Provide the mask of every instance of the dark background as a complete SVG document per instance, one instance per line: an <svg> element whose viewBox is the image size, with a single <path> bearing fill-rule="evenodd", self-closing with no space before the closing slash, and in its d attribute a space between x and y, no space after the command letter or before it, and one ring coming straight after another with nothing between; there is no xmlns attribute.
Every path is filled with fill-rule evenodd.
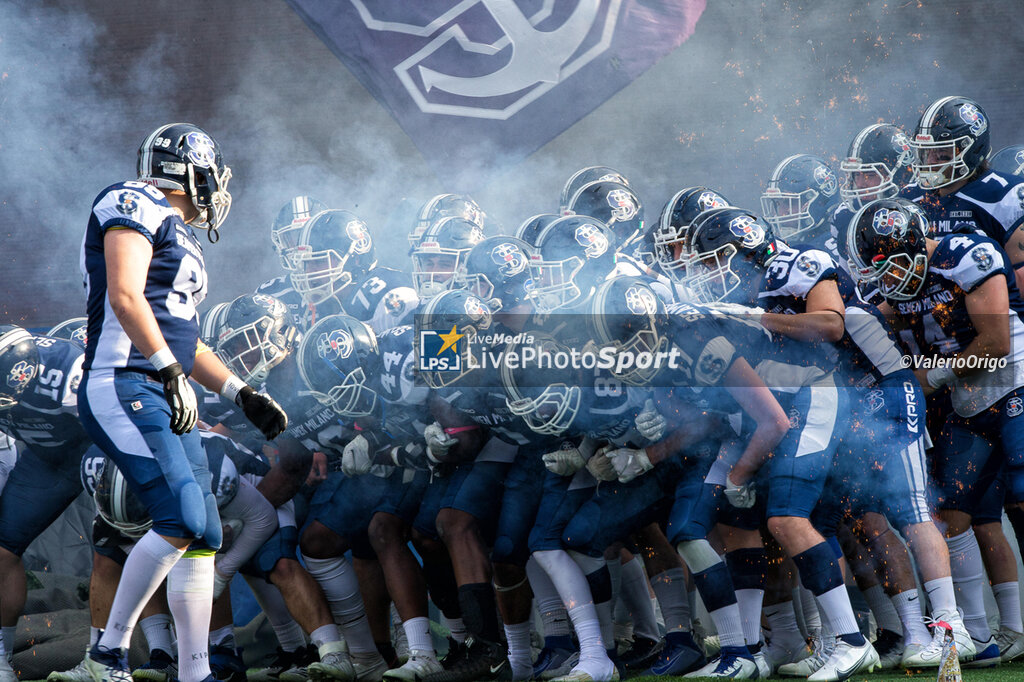
<svg viewBox="0 0 1024 682"><path fill-rule="evenodd" d="M335 207L355 210L370 224L382 259L393 264L404 257L406 226L394 218L396 207L417 203L438 192L466 190L435 176L410 139L282 0L151 0L145 3L113 3L106 0L24 3L4 0L0 10L0 321L45 326L85 312L78 262L80 243L93 197L107 184L134 177L137 145L155 126L177 119L198 123L218 139L235 176L229 187L235 202L219 243L206 249L213 304L245 292L278 273L267 235L271 219L290 196L305 192ZM911 132L921 110L937 97L958 93L976 98L990 117L994 148L1023 141L1020 82L1024 4L1015 1L753 2L710 0L693 36L658 64L521 164L494 168L473 190L484 209L510 231L527 216L555 208L562 183L576 168L597 163L617 167L637 186L650 220L675 190L694 184L710 185L736 203L755 208L762 185L779 159L797 152L817 153L838 164L855 132L873 122L892 121ZM452 155L479 154L479 150L454 148Z"/></svg>

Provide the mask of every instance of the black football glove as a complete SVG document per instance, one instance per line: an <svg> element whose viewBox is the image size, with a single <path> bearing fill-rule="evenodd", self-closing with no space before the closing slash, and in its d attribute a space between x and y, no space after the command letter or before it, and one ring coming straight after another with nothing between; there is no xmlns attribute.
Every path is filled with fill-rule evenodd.
<svg viewBox="0 0 1024 682"><path fill-rule="evenodd" d="M197 400L180 363L175 362L158 371L163 387L164 396L171 410L170 428L174 434L181 435L191 431L197 423L198 414L197 409Z"/></svg>
<svg viewBox="0 0 1024 682"><path fill-rule="evenodd" d="M272 440L287 429L288 421L287 415L279 404L268 395L259 393L249 386L244 386L235 397L235 403L242 408L247 419L261 431L267 440Z"/></svg>

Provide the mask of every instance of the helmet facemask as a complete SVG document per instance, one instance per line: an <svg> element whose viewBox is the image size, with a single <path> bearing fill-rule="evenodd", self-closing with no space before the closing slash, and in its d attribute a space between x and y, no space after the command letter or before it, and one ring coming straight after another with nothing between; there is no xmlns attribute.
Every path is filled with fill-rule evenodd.
<svg viewBox="0 0 1024 682"><path fill-rule="evenodd" d="M785 192L775 187L768 187L760 198L764 220L775 229L781 239L790 239L815 228L815 219L810 212L811 205L819 196L819 192L811 187L800 192Z"/></svg>
<svg viewBox="0 0 1024 682"><path fill-rule="evenodd" d="M426 242L419 245L412 255L413 267L412 275L416 291L422 298L428 298L452 289L459 288L461 280L457 276L463 256L468 253L468 249L457 249L440 247L436 242Z"/></svg>
<svg viewBox="0 0 1024 682"><path fill-rule="evenodd" d="M569 307L581 299L582 293L575 280L587 262L576 255L563 260L547 261L536 255L531 260L530 265L533 286L528 292L528 297L532 302L536 310L542 314L550 314L560 309Z"/></svg>
<svg viewBox="0 0 1024 682"><path fill-rule="evenodd" d="M707 304L728 301L745 303L747 301L733 301L736 297L731 295L743 286L743 278L733 267L733 262L739 253L735 244L727 243L712 251L700 253L692 253L685 265L686 276L682 282L697 302Z"/></svg>
<svg viewBox="0 0 1024 682"><path fill-rule="evenodd" d="M217 341L217 354L232 371L249 384L259 385L265 382L269 371L282 362L291 351L296 335L295 329L289 326L278 330L275 320L269 316L262 316L251 323L234 329L228 329Z"/></svg>
<svg viewBox="0 0 1024 682"><path fill-rule="evenodd" d="M668 225L659 227L654 234L654 253L657 263L664 272L677 282L682 282L685 278L685 267L691 256L687 242L689 226L675 227Z"/></svg>
<svg viewBox="0 0 1024 682"><path fill-rule="evenodd" d="M334 384L326 393L312 391L307 392L320 402L333 409L336 413L349 418L368 417L376 411L378 394L367 385L367 377L363 368L359 367L346 374L329 362L325 361L325 369L329 376L336 376L340 378L340 382Z"/></svg>
<svg viewBox="0 0 1024 682"><path fill-rule="evenodd" d="M972 171L964 159L975 141L967 134L950 140L935 141L932 135L920 133L910 142L914 153L913 167L914 178L922 189L936 189L947 186L967 177Z"/></svg>
<svg viewBox="0 0 1024 682"><path fill-rule="evenodd" d="M351 253L340 254L334 249L315 251L308 245L299 245L292 250L289 258L293 266L290 277L293 288L299 293L308 304L317 305L327 300L338 293L352 282L352 275L345 269Z"/></svg>
<svg viewBox="0 0 1024 682"><path fill-rule="evenodd" d="M899 190L895 182L896 169L890 169L883 163L864 164L859 158L848 158L841 162L841 170L847 174L845 182L840 188L841 198L851 206L854 210L858 210L871 201L895 197Z"/></svg>

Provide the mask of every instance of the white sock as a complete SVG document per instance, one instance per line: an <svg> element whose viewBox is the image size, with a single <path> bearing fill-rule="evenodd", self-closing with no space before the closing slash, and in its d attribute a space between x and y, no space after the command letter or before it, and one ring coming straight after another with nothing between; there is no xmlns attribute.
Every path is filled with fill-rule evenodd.
<svg viewBox="0 0 1024 682"><path fill-rule="evenodd" d="M861 591L875 618L878 627L897 633L902 632L902 624L890 598L885 593L881 585L875 585Z"/></svg>
<svg viewBox="0 0 1024 682"><path fill-rule="evenodd" d="M455 642L460 644L465 642L467 638L467 631L464 622L462 618L448 618L442 614L442 620L444 625L448 628L450 635Z"/></svg>
<svg viewBox="0 0 1024 682"><path fill-rule="evenodd" d="M1024 631L1024 625L1022 621L1019 582L1014 581L992 585L992 590L999 609L1000 621L1000 626L1018 632Z"/></svg>
<svg viewBox="0 0 1024 682"><path fill-rule="evenodd" d="M172 617L168 614L157 614L140 620L139 623L151 651L159 649L173 657L176 651L172 629Z"/></svg>
<svg viewBox="0 0 1024 682"><path fill-rule="evenodd" d="M758 589L737 589L735 592L741 619L744 638L748 645L757 645L761 640L761 618L764 590Z"/></svg>
<svg viewBox="0 0 1024 682"><path fill-rule="evenodd" d="M930 640L930 635L924 624L921 603L917 589L910 589L893 596L891 600L899 616L903 632L905 645L910 644L927 644ZM950 581L950 591L952 594L952 586Z"/></svg>
<svg viewBox="0 0 1024 682"><path fill-rule="evenodd" d="M232 625L228 625L210 632L209 640L211 647L216 646L227 647L235 650L236 644Z"/></svg>
<svg viewBox="0 0 1024 682"><path fill-rule="evenodd" d="M709 612L710 616L716 627L722 647L741 647L745 645L742 621L738 604L734 603Z"/></svg>
<svg viewBox="0 0 1024 682"><path fill-rule="evenodd" d="M778 604L763 607L765 618L771 630L771 638L773 642L787 641L791 643L803 641L803 636L799 630L793 601L789 600Z"/></svg>
<svg viewBox="0 0 1024 682"><path fill-rule="evenodd" d="M402 623L402 627L406 635L410 652L420 652L434 656L435 654L433 644L430 633L430 625L429 618L425 617L414 617Z"/></svg>
<svg viewBox="0 0 1024 682"><path fill-rule="evenodd" d="M153 530L149 530L136 544L128 556L112 603L108 620L98 644L107 648L128 650L133 629L143 608L184 552L172 546Z"/></svg>
<svg viewBox="0 0 1024 682"><path fill-rule="evenodd" d="M568 613L578 637L580 645L580 658L596 659L607 658L607 651L601 636L601 627L593 604L585 604L568 609Z"/></svg>
<svg viewBox="0 0 1024 682"><path fill-rule="evenodd" d="M8 654L6 649L5 640L6 638L4 633L0 629L0 668L3 668L5 662L9 664L11 658Z"/></svg>
<svg viewBox="0 0 1024 682"><path fill-rule="evenodd" d="M827 616L832 631L837 635L846 635L860 632L849 598L845 585L840 585L816 597L821 604L821 612Z"/></svg>
<svg viewBox="0 0 1024 682"><path fill-rule="evenodd" d="M379 656L369 627L356 576L352 568L344 557L338 557L327 559L312 559L303 555L303 559L309 572L322 587L334 619L338 624L353 656L374 657Z"/></svg>
<svg viewBox="0 0 1024 682"><path fill-rule="evenodd" d="M535 559L548 575L567 608L569 617L576 632L580 647L581 657L608 658L601 634L601 629L588 584L581 568L564 550L546 550L533 553Z"/></svg>
<svg viewBox="0 0 1024 682"><path fill-rule="evenodd" d="M628 609L633 621L635 635L639 635L655 641L660 640L660 635L652 602L650 596L650 589L649 584L642 561L634 556L633 559L621 565L622 574L620 592L620 599ZM683 569L679 568L677 570L681 573Z"/></svg>
<svg viewBox="0 0 1024 682"><path fill-rule="evenodd" d="M180 559L168 573L167 596L168 604L173 615L178 642L178 677L181 682L199 682L211 674L209 664L208 645L214 574L214 555L204 556L186 556Z"/></svg>
<svg viewBox="0 0 1024 682"><path fill-rule="evenodd" d="M90 639L89 644L90 648L97 643L102 635L103 629L98 627L90 626ZM171 653L173 655L174 651L172 650L167 653Z"/></svg>
<svg viewBox="0 0 1024 682"><path fill-rule="evenodd" d="M659 604L664 621L666 632L679 631L691 631L691 612L685 580L685 571L681 568L675 568L663 572L651 578L650 583Z"/></svg>
<svg viewBox="0 0 1024 682"><path fill-rule="evenodd" d="M529 619L526 622L508 625L503 625L508 645L508 659L513 672L513 680L528 679L532 676L532 666L530 624Z"/></svg>
<svg viewBox="0 0 1024 682"><path fill-rule="evenodd" d="M526 570L530 585L540 613L545 637L564 636L569 636L571 632L567 613L558 592L548 575L532 556L527 563Z"/></svg>
<svg viewBox="0 0 1024 682"><path fill-rule="evenodd" d="M819 634L822 630L822 624L821 615L818 609L816 600L812 592L801 585L799 588L799 598L804 625L808 636Z"/></svg>
<svg viewBox="0 0 1024 682"><path fill-rule="evenodd" d="M949 550L952 578L956 594L956 602L963 614L964 623L972 638L985 643L991 636L984 607L984 594L985 572L980 550L973 529L968 529L965 533L946 539Z"/></svg>
<svg viewBox="0 0 1024 682"><path fill-rule="evenodd" d="M306 645L305 634L301 627L291 616L283 597L277 587L259 578L245 576L245 580L249 585L259 605L266 614L282 649L287 652L292 652Z"/></svg>
<svg viewBox="0 0 1024 682"><path fill-rule="evenodd" d="M933 616L957 613L956 593L951 576L927 581L922 585L927 595L930 606L930 610Z"/></svg>
<svg viewBox="0 0 1024 682"><path fill-rule="evenodd" d="M324 645L341 641L341 635L338 626L332 622L315 629L310 635L310 642L318 649Z"/></svg>
<svg viewBox="0 0 1024 682"><path fill-rule="evenodd" d="M615 646L614 631L613 604L611 600L598 603L594 601L595 609L600 623L602 640L606 649L612 650ZM603 557L593 557L579 552L568 550L568 556L582 569L585 581L587 576L598 571L606 565Z"/></svg>

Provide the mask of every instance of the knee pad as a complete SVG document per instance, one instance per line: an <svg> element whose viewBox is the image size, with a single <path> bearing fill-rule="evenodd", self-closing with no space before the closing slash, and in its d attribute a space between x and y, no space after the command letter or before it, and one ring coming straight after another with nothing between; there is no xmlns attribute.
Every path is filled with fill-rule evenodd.
<svg viewBox="0 0 1024 682"><path fill-rule="evenodd" d="M195 480L189 479L180 483L177 490L177 494L180 517L183 525L194 537L202 537L207 530L207 508L204 492Z"/></svg>

